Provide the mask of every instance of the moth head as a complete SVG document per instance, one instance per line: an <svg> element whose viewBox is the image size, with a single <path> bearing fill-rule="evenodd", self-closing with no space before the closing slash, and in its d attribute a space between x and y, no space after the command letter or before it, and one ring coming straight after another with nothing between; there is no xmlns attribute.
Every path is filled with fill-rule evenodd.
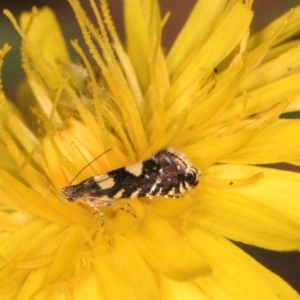
<svg viewBox="0 0 300 300"><path fill-rule="evenodd" d="M93 189L95 189L95 180L91 177L78 184L74 185L70 185L63 188L61 192L60 197L62 200L66 200L72 202L73 202L83 197Z"/></svg>
<svg viewBox="0 0 300 300"><path fill-rule="evenodd" d="M193 188L197 186L199 182L198 179L198 178L200 175L200 174L197 168L193 167L188 167L185 173L185 182L190 186L188 187Z"/></svg>

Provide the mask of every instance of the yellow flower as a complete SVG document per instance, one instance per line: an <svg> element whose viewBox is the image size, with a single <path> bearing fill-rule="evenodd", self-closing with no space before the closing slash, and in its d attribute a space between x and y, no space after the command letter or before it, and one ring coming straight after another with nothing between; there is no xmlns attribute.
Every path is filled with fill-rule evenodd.
<svg viewBox="0 0 300 300"><path fill-rule="evenodd" d="M28 79L20 85L19 110L7 101L2 91L0 97L0 154L1 235L0 252L1 263L0 280L0 299L258 299L299 299L299 295L284 281L258 263L231 242L236 241L278 251L300 250L300 174L272 169L256 165L284 162L300 165L300 120L279 118L282 114L300 110L300 61L299 40L292 38L300 28L300 6L254 34L249 31L253 15L250 2L202 0L198 2L169 52L164 54L161 44L161 33L168 16L161 20L157 1L128 0L124 2L126 38L126 47L119 41L105 0L101 0L101 10L91 1L96 23L91 22L77 0L69 0L79 23L88 50L84 51L77 41L70 42L83 63L72 63L55 17L49 8L22 14L19 26L9 12L5 11L22 37L22 63ZM83 167L107 149L112 149L81 172L74 182L146 159L161 149L169 147L185 154L202 173L199 185L184 197L176 199L160 197L118 200L112 207L97 207L105 216L104 226L100 214L87 204L62 201L59 197L62 188L68 185ZM1 52L1 64L9 46L4 46Z"/></svg>

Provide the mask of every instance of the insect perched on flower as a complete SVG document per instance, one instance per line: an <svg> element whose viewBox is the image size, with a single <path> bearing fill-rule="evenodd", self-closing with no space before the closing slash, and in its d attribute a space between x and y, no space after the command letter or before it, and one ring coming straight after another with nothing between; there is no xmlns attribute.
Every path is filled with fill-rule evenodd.
<svg viewBox="0 0 300 300"><path fill-rule="evenodd" d="M70 42L65 40L54 13L48 7L21 14L19 23L10 11L3 10L22 39L21 49L22 65L27 78L18 84L12 80L13 86L18 86L16 105L9 102L0 83L0 189L1 241L0 299L93 299L122 300L125 294L129 300L176 299L262 299L300 299L299 293L277 275L262 265L239 247L240 243L278 252L300 251L300 173L270 168L270 164L284 163L300 166L300 119L287 118L287 113L299 113L300 103L300 5L258 30L252 30L253 1L198 0L194 7L171 46L166 48L167 29L178 23L176 13L161 15L160 0L123 0L125 42L119 36L108 6L115 1L104 0L94 1L69 0L82 33ZM69 181L79 167L105 151L106 146L115 150L94 164L94 170L86 170L85 181ZM11 47L4 45L0 50L0 78L2 74L3 58ZM68 48L69 43L76 57L74 62ZM168 147L183 150L183 156ZM174 11L173 1L170 10Z"/></svg>
<svg viewBox="0 0 300 300"><path fill-rule="evenodd" d="M174 198L181 197L183 193L195 187L198 183L199 172L197 168L191 165L186 158L170 149L166 149L158 152L153 156L146 160L99 175L94 176L87 179L76 185L70 185L63 188L61 194L61 198L72 202L83 201L93 207L100 206L111 206L116 200L124 198L144 197L161 196Z"/></svg>

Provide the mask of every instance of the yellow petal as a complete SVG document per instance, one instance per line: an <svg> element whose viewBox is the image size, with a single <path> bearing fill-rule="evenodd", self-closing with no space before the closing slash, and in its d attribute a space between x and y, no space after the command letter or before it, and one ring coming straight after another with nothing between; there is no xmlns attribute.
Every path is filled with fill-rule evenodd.
<svg viewBox="0 0 300 300"><path fill-rule="evenodd" d="M159 272L175 280L184 280L192 278L199 275L208 273L211 269L209 267L199 254L183 240L182 240L180 235L169 223L158 218L150 217L145 220L143 225L135 231L126 233L126 235L130 240L135 248L140 252L142 257L155 269Z"/></svg>
<svg viewBox="0 0 300 300"><path fill-rule="evenodd" d="M296 112L300 111L300 96L295 96L294 100L290 103L288 107L287 107L285 112Z"/></svg>
<svg viewBox="0 0 300 300"><path fill-rule="evenodd" d="M106 251L102 253L95 253L95 268L99 284L102 289L106 299L124 299L124 295L126 299L157 299L159 298L157 282L154 275L149 267L140 255L132 245L130 240L126 240L124 237L115 235L111 243L112 243L111 247Z"/></svg>
<svg viewBox="0 0 300 300"><path fill-rule="evenodd" d="M299 295L285 282L279 277L258 263L229 241L206 230L202 230L196 225L189 223L184 234L185 239L192 244L207 260L211 264L214 271L211 275L198 277L195 281L211 299L220 300L218 299L227 300L237 299L254 300L269 299L299 299Z"/></svg>
<svg viewBox="0 0 300 300"><path fill-rule="evenodd" d="M46 267L36 268L35 272L30 272L28 276L24 282L19 292L18 291L18 295L11 299L18 299L16 300L35 298L39 300L40 299L45 299L50 296L49 295L49 289L44 289L46 288L43 284L43 279L45 275L47 269Z"/></svg>
<svg viewBox="0 0 300 300"><path fill-rule="evenodd" d="M232 120L234 118L243 111L245 117L258 113L262 112L268 109L281 102L286 100L290 97L294 97L300 90L299 82L300 80L300 72L293 74L286 77L280 79L256 89L246 94L247 103L245 107L245 95L242 95L235 98L232 104L225 114L221 115L218 121L221 122L228 120Z"/></svg>
<svg viewBox="0 0 300 300"><path fill-rule="evenodd" d="M40 126L37 121L32 110L32 108L36 106L37 100L35 97L33 92L27 81L28 80L24 80L20 82L19 83L17 89L17 95L16 97L17 105L20 111L22 111L23 116L26 116L26 120L29 127L30 128L35 132L39 129L41 129Z"/></svg>
<svg viewBox="0 0 300 300"><path fill-rule="evenodd" d="M175 281L163 276L159 276L159 281L161 290L161 294L162 300L180 300L184 299L193 300L207 300L212 299L206 295L205 294L197 285L197 284L191 281L187 281L181 282Z"/></svg>
<svg viewBox="0 0 300 300"><path fill-rule="evenodd" d="M240 90L249 92L257 88L262 87L268 84L293 73L299 68L300 62L300 53L299 48L300 50L299 44L298 44L289 50L276 57L270 61L261 65L261 66L253 70L248 74L243 83Z"/></svg>
<svg viewBox="0 0 300 300"><path fill-rule="evenodd" d="M242 82L247 73L246 65L241 64L229 68L220 75L212 90L208 92L206 89L201 90L192 97L189 103L186 99L180 103L176 103L177 110L174 110L174 105L167 111L174 119L184 108L190 111L186 126L189 128L205 128L214 123L218 124L220 117L227 113L230 108L234 98L239 90Z"/></svg>
<svg viewBox="0 0 300 300"><path fill-rule="evenodd" d="M236 2L223 17L218 25L210 35L207 41L193 50L193 55L189 55L184 63L183 67L178 68L172 80L173 81L168 96L168 104L169 104L175 101L183 101L188 97L196 92L202 84L205 79L209 77L215 66L223 60L241 41L244 36L247 32L249 24L252 18L252 13L248 5L244 5L240 2Z"/></svg>
<svg viewBox="0 0 300 300"><path fill-rule="evenodd" d="M1 242L0 250L3 258L7 261L13 261L13 260L17 261L18 256L20 260L25 258L29 253L24 254L22 247L20 247L21 244L25 244L27 249L27 247L34 248L34 244L37 249L40 241L38 237L38 242L26 245L26 241L30 240L31 237L36 233L41 233L44 229L46 232L45 237L43 242L52 236L45 228L47 227L48 223L45 219L39 219L23 226L23 228L12 234L6 240ZM3 276L1 272L0 274L2 276ZM1 281L4 279L3 277Z"/></svg>
<svg viewBox="0 0 300 300"><path fill-rule="evenodd" d="M184 26L177 37L167 57L168 67L171 78L174 73L178 68L182 62L195 48L200 46L204 44L206 39L210 36L211 32L214 30L217 23L222 18L225 11L226 5L228 4L226 0L214 1L205 0L203 1L198 1L195 5L189 17Z"/></svg>
<svg viewBox="0 0 300 300"><path fill-rule="evenodd" d="M37 215L46 217L46 218L54 221L63 222L67 220L61 217L55 210L51 208L44 198L32 189L29 188L22 183L18 181L10 175L3 170L0 169L0 180L1 178L0 186L1 202L17 210L33 213ZM53 196L51 197L46 191L49 200L53 201Z"/></svg>
<svg viewBox="0 0 300 300"><path fill-rule="evenodd" d="M138 109L138 105L131 91L130 87L114 53L113 45L109 41L109 32L106 31L105 26L101 17L97 18L99 29L99 31L95 30L94 24L92 25L85 12L77 0L69 0L75 12L86 43L88 46L90 52L99 67L112 95L114 102L118 105L123 119L126 120L126 127L128 136L131 140L136 149L136 151L140 157L147 147L147 141L142 122L140 113ZM80 98L73 92L73 97L78 107L82 106ZM95 43L101 44L101 55ZM96 6L93 7L96 15L99 13L97 10ZM82 114L82 118L84 119L87 117ZM81 108L82 113L84 108Z"/></svg>
<svg viewBox="0 0 300 300"><path fill-rule="evenodd" d="M62 233L62 228L56 224L49 224L41 219L25 226L11 237L8 241L17 247L14 252L14 258L10 259L10 263L13 267L10 274L20 274L25 279L21 286L21 288L17 299L30 299L34 293L38 293L46 287L44 284L45 275L50 264L53 260L55 249L54 250L52 241L57 238L57 235ZM32 236L36 237L30 243L26 242L33 237ZM6 282L2 278L1 282ZM35 269L35 273L31 271ZM3 249L0 250L3 254Z"/></svg>
<svg viewBox="0 0 300 300"><path fill-rule="evenodd" d="M149 83L150 73L148 61L150 55L149 34L149 22L149 17L148 15L149 11L150 1L144 1L142 6L140 1L131 0L133 1L124 1L125 22L127 51L130 57L140 84L142 90L145 91L148 87ZM154 4L157 1L153 1ZM132 16L136 16L133 18Z"/></svg>
<svg viewBox="0 0 300 300"><path fill-rule="evenodd" d="M34 45L34 49L31 45L26 45L27 50L30 54L35 66L35 68L51 88L56 88L59 80L55 74L43 60L45 58L52 68L57 69L57 65L58 61L66 62L70 62L70 60L66 45L56 18L53 13L49 8L43 8L34 16L31 24L29 26L30 19L32 18L32 14L28 13L23 13L20 18L21 27L23 31L25 31L29 41Z"/></svg>
<svg viewBox="0 0 300 300"><path fill-rule="evenodd" d="M299 227L300 223L299 218L300 211L299 204L300 194L299 190L300 178L299 174L295 173L256 167L233 165L225 165L210 167L206 172L207 177L224 179L229 181L237 188L224 188L225 186L220 186L219 189L212 189L202 185L200 196L199 208L192 213L190 218L198 224L229 238L262 247L283 251L299 249L300 243ZM263 174L263 177L252 184L247 184L240 186L234 184L237 180L247 183L247 179L256 174Z"/></svg>
<svg viewBox="0 0 300 300"><path fill-rule="evenodd" d="M253 203L251 200L234 194L225 190L218 190L207 187L203 187L199 196L200 197L199 204L195 210L187 217L200 226L227 238L249 244L269 249L281 251L288 251L300 249L300 225L293 222L286 217L271 209L260 204Z"/></svg>
<svg viewBox="0 0 300 300"><path fill-rule="evenodd" d="M170 220L175 220L183 216L185 212L190 210L198 201L198 199L194 197L193 196L194 193L190 193L190 195L185 195L185 197L177 199L171 198L160 197L156 197L151 200L151 206L148 208L156 215L163 218Z"/></svg>
<svg viewBox="0 0 300 300"><path fill-rule="evenodd" d="M225 162L247 164L258 164L275 163L300 159L300 141L299 137L300 127L300 121L292 120L281 120L270 126L264 129L253 138L247 145L236 152L231 156L230 156L221 160Z"/></svg>
<svg viewBox="0 0 300 300"><path fill-rule="evenodd" d="M216 162L224 159L228 157L232 153L236 153L237 149L242 148L255 136L256 130L244 130L236 133L225 136L215 137L208 137L207 139L203 139L198 142L180 149L185 153L189 153L189 157L192 161L198 165L203 167L211 165Z"/></svg>
<svg viewBox="0 0 300 300"><path fill-rule="evenodd" d="M263 173L263 178L256 181L254 184L230 189L230 193L237 195L251 201L269 208L279 213L293 222L299 225L300 221L299 217L300 213L300 191L299 187L300 183L300 177L299 173L285 171L268 168L257 167L253 166L233 165L222 165L218 166L214 166L208 170L208 175L231 180L243 178L248 178L254 175L254 174Z"/></svg>
<svg viewBox="0 0 300 300"><path fill-rule="evenodd" d="M72 264L77 257L80 253L80 249L79 247L82 237L83 228L81 226L73 225L65 234L62 230L62 237L59 243L59 246L56 250L54 259L47 271L43 280L43 283L46 285L54 281L58 281L61 277L65 277L72 269Z"/></svg>
<svg viewBox="0 0 300 300"><path fill-rule="evenodd" d="M11 174L16 177L18 176L18 169L16 164L6 147L4 145L0 144L0 167L7 171Z"/></svg>
<svg viewBox="0 0 300 300"><path fill-rule="evenodd" d="M297 33L299 29L300 23L300 6L297 6L273 21L265 27L260 30L252 35L250 39L249 38L248 48L252 49L254 47L268 39L272 36L274 32L286 22L287 22L283 30L278 37L273 45L277 45L281 43L285 40L291 37Z"/></svg>

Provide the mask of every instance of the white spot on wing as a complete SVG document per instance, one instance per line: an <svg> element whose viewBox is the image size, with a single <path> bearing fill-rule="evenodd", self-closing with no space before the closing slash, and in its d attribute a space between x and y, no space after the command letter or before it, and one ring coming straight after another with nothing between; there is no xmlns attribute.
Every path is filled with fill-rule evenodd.
<svg viewBox="0 0 300 300"><path fill-rule="evenodd" d="M168 195L172 195L170 196L175 195L175 190L173 187L168 193Z"/></svg>
<svg viewBox="0 0 300 300"><path fill-rule="evenodd" d="M104 175L96 176L95 175L94 179L100 188L103 189L103 190L112 188L115 184L115 183L114 179L106 174L102 174Z"/></svg>
<svg viewBox="0 0 300 300"><path fill-rule="evenodd" d="M138 189L130 195L130 198L137 198L139 194L140 190L141 189Z"/></svg>
<svg viewBox="0 0 300 300"><path fill-rule="evenodd" d="M153 195L153 193L155 190L157 186L161 181L160 179L157 179L153 185L150 191L149 192L150 195Z"/></svg>
<svg viewBox="0 0 300 300"><path fill-rule="evenodd" d="M126 167L125 166L125 170L131 173L136 176L140 176L142 173L143 168L143 164L141 163L135 163L137 164L130 165Z"/></svg>
<svg viewBox="0 0 300 300"><path fill-rule="evenodd" d="M120 190L115 194L114 194L113 198L116 199L120 199L122 197L124 190L123 188L122 190Z"/></svg>
<svg viewBox="0 0 300 300"><path fill-rule="evenodd" d="M179 189L180 193L184 193L186 189L184 187L181 182Z"/></svg>

